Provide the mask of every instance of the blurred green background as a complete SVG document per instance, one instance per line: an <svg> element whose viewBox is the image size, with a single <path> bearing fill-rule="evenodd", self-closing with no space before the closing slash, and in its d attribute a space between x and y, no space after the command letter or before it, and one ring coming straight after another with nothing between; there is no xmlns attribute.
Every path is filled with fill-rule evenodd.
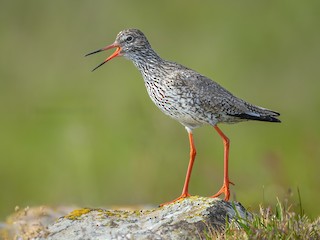
<svg viewBox="0 0 320 240"><path fill-rule="evenodd" d="M0 16L0 187L0 214L1 220L18 206L22 207L47 204L51 205L72 204L92 207L129 204L157 204L175 199L181 192L188 161L189 149L187 133L181 125L161 113L153 104L147 95L142 78L131 62L119 57L92 73L92 69L110 55L112 51L84 58L84 54L112 43L120 30L131 27L139 28L146 34L154 49L164 58L179 62L217 81L236 95L252 103L281 112L281 124L254 122L219 126L231 140L230 165L230 178L236 185L231 187L232 197L250 209L256 209L260 203L273 204L278 196L281 201L287 198L296 205L298 201L297 188L301 189L302 207L309 216L319 215L320 179L319 169L320 151L320 131L318 122L320 118L320 65L319 1L162 1L126 1L122 0L98 1L54 1L1 1ZM195 141L198 152L190 187L191 194L208 196L213 194L221 187L223 175L223 144L217 133L210 126L195 130Z"/></svg>

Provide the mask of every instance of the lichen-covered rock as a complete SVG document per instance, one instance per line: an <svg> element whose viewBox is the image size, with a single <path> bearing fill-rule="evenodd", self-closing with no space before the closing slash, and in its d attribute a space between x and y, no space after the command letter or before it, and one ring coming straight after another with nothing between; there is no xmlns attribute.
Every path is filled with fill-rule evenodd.
<svg viewBox="0 0 320 240"><path fill-rule="evenodd" d="M213 236L214 232L223 230L227 223L242 221L244 219L251 218L251 214L248 213L240 203L234 202L227 202L216 198L190 197L171 204L153 209L132 211L126 210L84 209L76 210L65 216L58 219L54 224L50 225L39 234L35 239L97 239L166 239L204 239L209 236Z"/></svg>
<svg viewBox="0 0 320 240"><path fill-rule="evenodd" d="M49 225L53 224L58 218L65 215L69 212L76 208L74 207L56 207L40 206L38 207L19 209L17 206L16 212L11 215L7 218L6 222L2 223L0 221L0 239L7 240L13 239L18 240L33 239L39 235L39 233L45 231Z"/></svg>
<svg viewBox="0 0 320 240"><path fill-rule="evenodd" d="M8 217L6 223L0 223L0 239L39 239L37 240L47 239L123 239L210 239L225 228L227 223L234 222L233 226L239 226L252 218L251 214L244 209L240 203L234 202L228 202L218 199L193 196L165 206L156 208L144 207L140 210L116 210L96 209L86 208L75 210L75 207L48 207L44 206L29 208L18 210L15 213Z"/></svg>

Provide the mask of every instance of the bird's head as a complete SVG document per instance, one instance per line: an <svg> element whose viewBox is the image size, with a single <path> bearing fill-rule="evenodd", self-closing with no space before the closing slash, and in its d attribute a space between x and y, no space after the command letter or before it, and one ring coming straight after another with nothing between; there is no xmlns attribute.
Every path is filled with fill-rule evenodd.
<svg viewBox="0 0 320 240"><path fill-rule="evenodd" d="M100 52L113 48L116 48L115 52L99 65L92 70L92 72L110 60L118 56L123 56L131 60L132 60L140 54L145 50L150 48L150 44L145 36L140 30L136 29L127 29L122 31L117 35L116 40L112 44L100 49L87 54L84 56L87 56Z"/></svg>

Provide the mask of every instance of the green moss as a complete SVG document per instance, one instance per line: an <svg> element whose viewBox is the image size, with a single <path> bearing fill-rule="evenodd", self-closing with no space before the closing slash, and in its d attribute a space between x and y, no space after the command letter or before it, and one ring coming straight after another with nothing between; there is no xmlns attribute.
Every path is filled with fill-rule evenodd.
<svg viewBox="0 0 320 240"><path fill-rule="evenodd" d="M69 214L64 217L70 220L76 220L80 219L80 217L84 214L88 213L93 210L88 208L84 208L82 209L78 209L73 211Z"/></svg>

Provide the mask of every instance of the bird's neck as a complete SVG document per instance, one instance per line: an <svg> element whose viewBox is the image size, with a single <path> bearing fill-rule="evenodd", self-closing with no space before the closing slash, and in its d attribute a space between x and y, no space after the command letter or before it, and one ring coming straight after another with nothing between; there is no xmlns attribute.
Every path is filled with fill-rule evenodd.
<svg viewBox="0 0 320 240"><path fill-rule="evenodd" d="M144 80L147 81L151 81L153 75L158 73L161 72L162 67L165 62L156 52L151 49L147 49L147 50L135 55L135 57L131 59L136 67L137 67L143 76Z"/></svg>

